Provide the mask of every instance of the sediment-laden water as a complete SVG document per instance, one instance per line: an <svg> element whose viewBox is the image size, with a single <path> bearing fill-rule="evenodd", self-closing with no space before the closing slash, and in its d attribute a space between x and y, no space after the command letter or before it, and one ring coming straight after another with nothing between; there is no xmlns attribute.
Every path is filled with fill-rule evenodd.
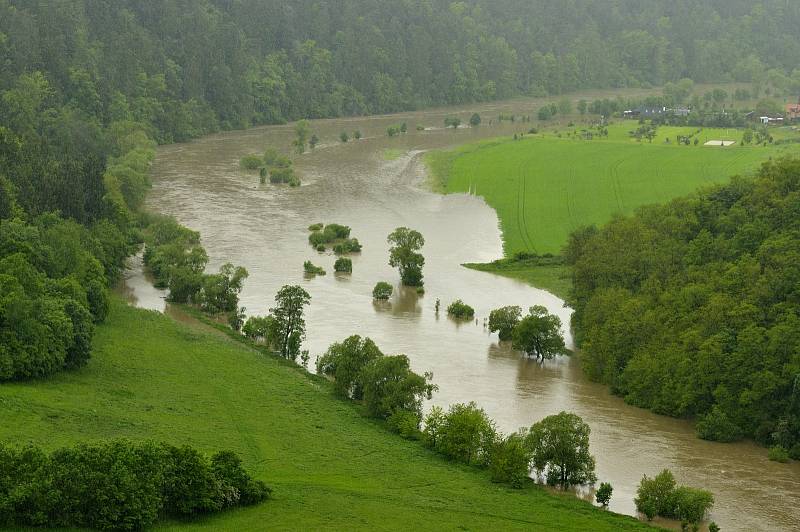
<svg viewBox="0 0 800 532"><path fill-rule="evenodd" d="M482 112L483 125L476 129L443 130L443 118L454 110L438 110L385 117L314 121L312 128L323 142L313 151L297 158L295 165L304 182L300 189L258 184L258 176L238 170L239 157L273 147L289 152L293 126L276 126L210 136L194 142L160 148L152 175L154 185L147 202L150 210L175 216L183 224L200 232L213 269L228 261L245 266L250 274L240 301L250 314L266 314L278 289L285 284L302 284L313 297L308 313L308 348L313 361L331 343L355 333L373 338L386 354L407 353L416 372L432 371L439 390L434 399L435 404L475 401L508 433L561 410L575 411L592 426L591 449L596 458L598 478L614 485L611 510L635 515L633 500L640 477L669 467L683 484L710 489L717 499L712 518L726 530L791 530L800 528L800 465L768 462L765 449L748 443L718 444L696 439L690 423L661 416L626 405L603 386L588 382L580 372L579 359L565 357L542 364L522 357L487 332L482 323L492 309L503 305L544 305L568 323L570 312L557 297L516 281L462 268L460 263L489 261L503 255L496 213L479 198L466 195L441 196L423 190L422 151L525 130L535 124L497 124L498 112L533 114L531 102L517 101L462 110L462 119L475 110ZM370 292L377 281L385 280L398 285L398 273L388 266L386 235L397 226L410 226L425 235L425 296L400 288L386 305L373 302ZM347 224L365 248L353 258L353 275L333 275L334 255L317 253L307 244L307 225L318 222ZM457 323L446 317L445 306L459 297L476 309L477 322ZM132 296L147 306L160 307L160 295L148 289L144 278L136 277L128 282ZM328 276L306 279L301 266L306 259L326 268ZM403 122L410 126L407 136L386 138L386 127ZM366 139L344 144L338 141L339 132L360 130ZM438 297L443 308L437 317L433 308ZM435 129L416 132L417 124Z"/></svg>

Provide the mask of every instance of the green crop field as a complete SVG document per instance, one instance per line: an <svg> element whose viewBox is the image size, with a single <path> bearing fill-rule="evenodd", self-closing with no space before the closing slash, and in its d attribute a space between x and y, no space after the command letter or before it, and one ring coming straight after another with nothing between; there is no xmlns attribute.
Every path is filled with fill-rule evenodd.
<svg viewBox="0 0 800 532"><path fill-rule="evenodd" d="M629 214L641 205L662 202L691 192L703 186L726 181L733 175L753 171L764 160L784 154L800 152L800 144L741 146L742 131L734 129L711 129L659 127L655 140L638 142L627 133L639 126L635 121L624 121L610 125L608 138L580 139L581 126L523 136L521 141L502 139L464 146L452 151L429 153L427 159L437 189L444 192L468 192L483 197L499 214L507 257L521 251L559 254L571 231L583 225L604 223L616 213ZM770 130L776 141L799 135L788 128ZM727 147L702 146L708 140L735 140L737 144ZM694 134L691 146L678 145L676 136Z"/></svg>
<svg viewBox="0 0 800 532"><path fill-rule="evenodd" d="M248 468L274 488L274 498L260 505L186 523L164 522L158 528L205 528L217 530L323 530L386 529L487 530L529 529L590 530L632 530L649 528L634 519L597 509L573 496L556 494L532 484L520 491L492 484L485 472L448 462L419 445L388 432L381 424L363 417L358 406L334 399L327 382L202 327L184 324L159 314L130 308L115 298L109 321L97 329L94 356L83 370L60 374L46 381L0 385L0 406L3 414L0 439L20 443L31 442L50 448L106 438L156 439L178 445L189 444L205 450L232 449L241 454Z"/></svg>

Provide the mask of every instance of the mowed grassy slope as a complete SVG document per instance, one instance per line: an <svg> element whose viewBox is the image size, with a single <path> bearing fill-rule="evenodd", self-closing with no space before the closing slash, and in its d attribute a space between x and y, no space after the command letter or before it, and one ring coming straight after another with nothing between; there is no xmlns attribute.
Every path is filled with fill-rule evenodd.
<svg viewBox="0 0 800 532"><path fill-rule="evenodd" d="M600 510L569 495L560 496L535 485L519 491L492 484L484 472L447 462L418 444L388 433L382 425L361 416L359 407L333 398L329 384L221 335L178 322L166 316L130 308L115 299L108 323L98 328L95 354L86 368L42 382L0 385L1 441L32 442L50 448L105 438L155 439L178 444L190 444L207 451L230 448L241 454L248 468L274 488L274 499L263 504L188 523L166 522L158 528L204 528L216 530L351 530L355 529L498 530L522 529L575 530L629 530L649 528L635 520Z"/></svg>
<svg viewBox="0 0 800 532"><path fill-rule="evenodd" d="M662 202L691 192L702 186L726 181L733 175L751 171L766 159L785 153L797 153L800 145L758 147L738 145L743 132L732 129L703 129L697 136L700 146L676 145L676 135L693 133L697 128L660 127L655 141L638 142L628 137L628 131L639 127L634 121L611 124L608 137L589 141L567 136L577 128L568 128L537 135L525 135L521 141L504 140L466 146L451 152L435 152L428 155L428 163L443 192L471 192L483 197L499 214L507 256L520 251L557 254L561 251L571 231L583 225L605 223L616 213L629 214L641 205ZM737 140L737 145L725 148L703 146L706 140ZM776 138L796 135L786 130L774 130Z"/></svg>

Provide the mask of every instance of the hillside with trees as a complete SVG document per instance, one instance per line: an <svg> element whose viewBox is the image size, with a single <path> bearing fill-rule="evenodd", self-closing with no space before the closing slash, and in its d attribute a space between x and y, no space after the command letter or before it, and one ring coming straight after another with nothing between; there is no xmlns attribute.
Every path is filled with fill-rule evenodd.
<svg viewBox="0 0 800 532"><path fill-rule="evenodd" d="M755 179L734 178L730 184L714 187L661 206L643 207L633 217L618 217L600 229L589 227L573 234L564 256L573 267L573 326L583 351L582 362L589 377L608 384L630 403L672 416L698 418L698 436L711 440L732 441L747 436L800 457L800 191L800 159L787 159L765 164Z"/></svg>
<svg viewBox="0 0 800 532"><path fill-rule="evenodd" d="M794 37L800 20L800 4L779 0L750 1L742 0L675 1L589 0L584 2L537 0L402 1L344 0L334 3L317 0L214 0L153 2L93 0L56 2L0 1L0 92L16 87L22 75L38 72L39 109L68 106L70 123L83 124L83 137L92 139L95 126L130 120L144 124L158 142L182 141L209 131L309 118L391 112L440 104L459 104L525 95L552 95L586 88L646 87L690 77L696 82L751 81L769 91L800 93L800 45ZM30 117L37 107L19 106L20 118Z"/></svg>

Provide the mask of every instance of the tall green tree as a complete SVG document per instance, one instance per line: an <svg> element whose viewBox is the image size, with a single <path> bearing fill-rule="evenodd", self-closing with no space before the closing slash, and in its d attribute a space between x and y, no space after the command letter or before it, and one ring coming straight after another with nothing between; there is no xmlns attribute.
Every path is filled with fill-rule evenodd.
<svg viewBox="0 0 800 532"><path fill-rule="evenodd" d="M596 479L595 472L595 460L589 451L589 442L590 428L580 417L572 413L563 412L546 417L532 426L527 436L526 442L532 452L532 466L551 485L559 485L563 488L578 484L593 483Z"/></svg>
<svg viewBox="0 0 800 532"><path fill-rule="evenodd" d="M295 360L299 354L302 341L305 337L305 330L304 307L310 304L311 297L302 287L294 285L286 285L279 290L275 297L276 307L269 309L275 320L278 336L276 340L277 346L282 356L287 359Z"/></svg>
<svg viewBox="0 0 800 532"><path fill-rule="evenodd" d="M513 329L511 336L514 348L523 352L528 356L542 360L551 359L558 355L566 353L565 343L561 331L562 324L558 317L549 313L545 307L537 305L529 308L529 315L521 319Z"/></svg>
<svg viewBox="0 0 800 532"><path fill-rule="evenodd" d="M422 286L423 282L423 277L422 270L425 260L420 251L424 245L425 241L422 235L418 231L403 227L399 227L392 232L387 238L388 243L391 245L390 250L389 265L399 269L402 282L408 286Z"/></svg>

